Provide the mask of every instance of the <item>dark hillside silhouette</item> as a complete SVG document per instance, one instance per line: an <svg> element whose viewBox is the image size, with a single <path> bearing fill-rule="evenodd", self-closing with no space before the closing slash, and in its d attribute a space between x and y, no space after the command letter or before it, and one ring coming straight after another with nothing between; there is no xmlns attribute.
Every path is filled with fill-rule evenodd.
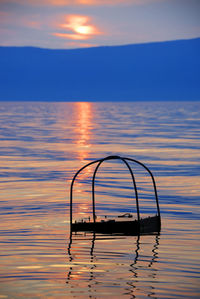
<svg viewBox="0 0 200 299"><path fill-rule="evenodd" d="M200 38L197 39L176 41L122 46L103 47L67 50L55 50L27 47L0 47L0 100L36 100L81 101L106 100L110 101L149 100L200 100Z"/></svg>

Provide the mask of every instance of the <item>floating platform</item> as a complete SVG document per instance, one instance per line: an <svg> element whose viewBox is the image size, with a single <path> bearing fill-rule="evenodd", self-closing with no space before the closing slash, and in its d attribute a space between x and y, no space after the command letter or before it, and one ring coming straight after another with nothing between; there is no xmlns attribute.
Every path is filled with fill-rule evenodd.
<svg viewBox="0 0 200 299"><path fill-rule="evenodd" d="M93 222L83 221L72 223L72 232L93 232L105 234L119 234L130 235L147 234L151 234L160 232L160 219L157 215L152 217L144 218L145 219L140 219L140 221L135 220L131 220L121 221L113 219L109 219Z"/></svg>
<svg viewBox="0 0 200 299"><path fill-rule="evenodd" d="M129 158L125 158L118 156L108 156L108 157L98 160L92 162L88 164L83 167L77 172L72 180L70 192L70 222L71 232L93 232L105 234L120 234L129 235L150 234L159 233L161 228L161 221L160 212L156 187L155 180L151 171L142 163L134 159ZM135 192L135 196L137 212L137 219L134 219L133 215L129 213L126 213L115 218L110 218L98 219L96 215L95 208L95 179L97 171L102 163L107 160L112 160L115 159L119 159L123 161L126 165L131 175L133 183L133 187ZM92 199L93 215L93 219L91 222L89 216L88 219L83 219L79 221L72 221L72 210L73 192L73 188L74 182L77 176L82 170L91 165L97 163L98 163L95 169L93 174L92 185ZM151 175L152 183L154 188L155 198L157 209L157 213L155 216L144 218L140 218L138 194L134 175L128 161L131 161L140 165Z"/></svg>

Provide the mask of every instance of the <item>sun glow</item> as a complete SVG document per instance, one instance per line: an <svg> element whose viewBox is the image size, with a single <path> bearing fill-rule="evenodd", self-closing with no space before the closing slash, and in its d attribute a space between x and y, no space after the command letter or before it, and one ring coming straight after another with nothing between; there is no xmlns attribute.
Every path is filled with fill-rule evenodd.
<svg viewBox="0 0 200 299"><path fill-rule="evenodd" d="M75 29L76 32L82 34L93 34L93 30L94 31L92 26L89 26L84 25L80 26L77 26Z"/></svg>
<svg viewBox="0 0 200 299"><path fill-rule="evenodd" d="M69 15L65 16L65 23L59 25L59 28L64 29L72 32L53 33L53 35L63 38L66 38L76 40L82 40L91 38L95 35L101 34L100 32L95 25L91 24L91 20L88 16L76 15Z"/></svg>

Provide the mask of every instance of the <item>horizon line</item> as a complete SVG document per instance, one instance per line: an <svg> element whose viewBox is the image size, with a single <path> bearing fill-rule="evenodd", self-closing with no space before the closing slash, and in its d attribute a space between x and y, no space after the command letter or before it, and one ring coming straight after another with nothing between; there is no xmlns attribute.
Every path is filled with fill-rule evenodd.
<svg viewBox="0 0 200 299"><path fill-rule="evenodd" d="M14 46L8 45L0 45L1 48L33 48L45 50L70 50L68 51L75 50L81 50L97 48L105 48L118 47L135 46L139 45L156 44L167 43L176 42L187 41L196 40L200 39L200 35L199 37L187 38L178 39L172 40L151 41L134 43L123 44L109 45L101 45L88 47L70 48L49 48L37 46L23 45L25 46L18 46L12 45Z"/></svg>

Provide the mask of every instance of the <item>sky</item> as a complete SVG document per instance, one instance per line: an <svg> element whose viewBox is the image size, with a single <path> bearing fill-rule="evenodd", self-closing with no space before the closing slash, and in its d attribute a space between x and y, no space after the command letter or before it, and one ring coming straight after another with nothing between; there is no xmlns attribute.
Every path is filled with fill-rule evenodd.
<svg viewBox="0 0 200 299"><path fill-rule="evenodd" d="M103 46L131 44L195 38L200 36L200 0L0 0L0 46L31 46L56 49L60 48L64 49Z"/></svg>

